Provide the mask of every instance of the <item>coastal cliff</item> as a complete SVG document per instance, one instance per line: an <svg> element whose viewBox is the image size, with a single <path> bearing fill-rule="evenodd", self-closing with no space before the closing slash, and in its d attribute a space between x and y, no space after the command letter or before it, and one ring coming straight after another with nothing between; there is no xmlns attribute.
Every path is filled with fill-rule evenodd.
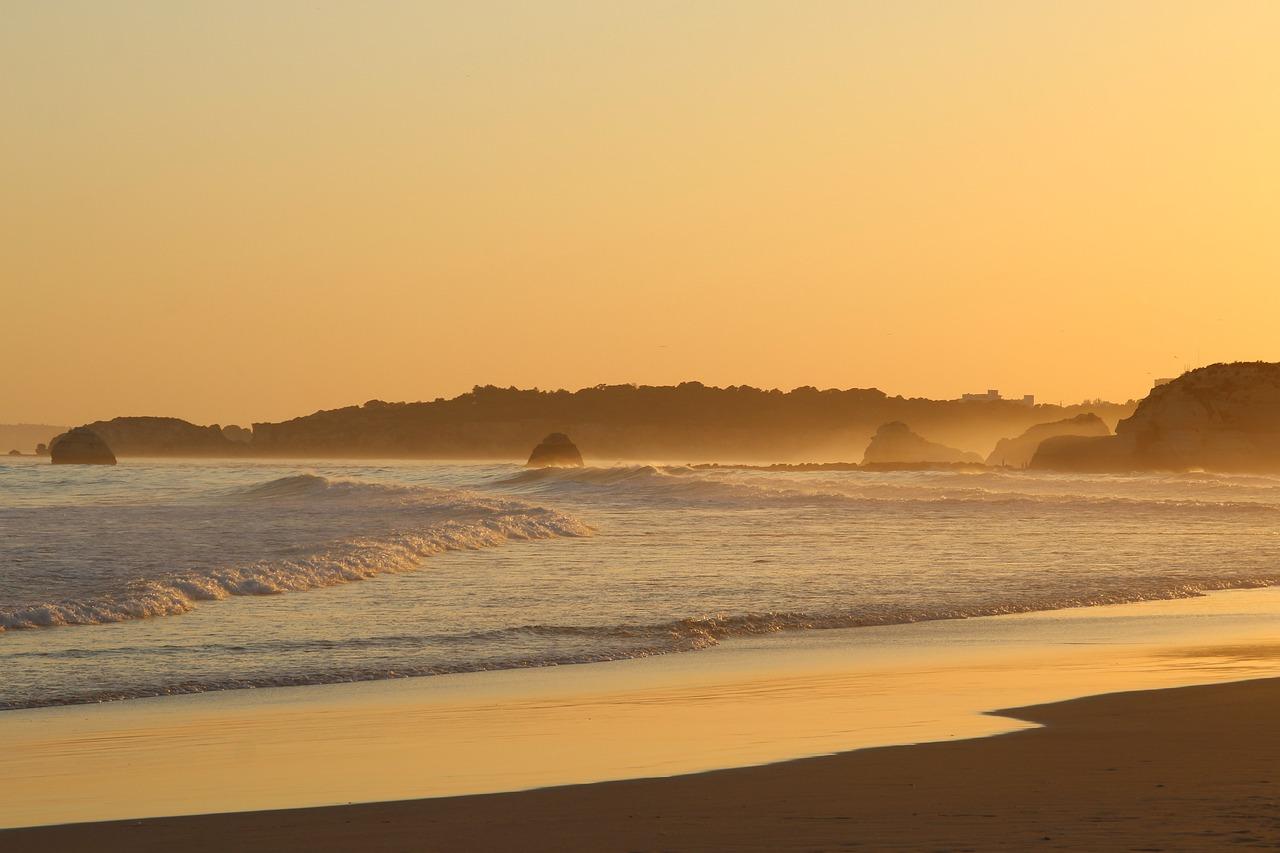
<svg viewBox="0 0 1280 853"><path fill-rule="evenodd" d="M1201 469L1226 472L1280 472L1280 362L1218 363L1194 370L1155 388L1138 406L1134 414L1118 423L1115 436L1094 438L1054 438L1042 442L1031 463L1032 468L1079 471L1184 470Z"/></svg>

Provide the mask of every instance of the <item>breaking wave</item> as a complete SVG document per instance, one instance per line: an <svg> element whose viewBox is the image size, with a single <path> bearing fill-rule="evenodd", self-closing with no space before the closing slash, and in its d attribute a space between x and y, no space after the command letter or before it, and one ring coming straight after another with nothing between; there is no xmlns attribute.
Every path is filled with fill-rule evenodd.
<svg viewBox="0 0 1280 853"><path fill-rule="evenodd" d="M857 628L1006 615L1058 609L1197 597L1214 590L1255 588L1280 584L1280 575L1222 581L1209 579L1159 589L1105 593L1083 598L1066 598L994 604L986 606L859 610L810 614L783 612L708 615L651 623L607 625L527 625L443 634L370 636L335 640L302 640L274 639L242 644L206 644L195 649L203 653L269 655L318 655L327 665L315 670L208 680L180 679L110 688L44 693L15 700L0 699L0 710L51 706L240 689L315 685L604 662L696 651L716 646L726 640L796 631ZM371 651L405 662L382 666L330 666L333 655ZM36 657L49 660L102 659L101 650L71 648L48 652L21 652L11 658ZM450 652L450 660L430 663L413 663L413 654L425 650ZM527 655L512 655L510 649L531 641L547 645ZM156 651L143 647L117 647L110 652L121 657ZM488 648L505 649L496 655L472 654Z"/></svg>
<svg viewBox="0 0 1280 853"><path fill-rule="evenodd" d="M1022 508L1073 505L1083 508L1138 507L1145 505L1162 508L1276 514L1280 509L1280 478L1200 474L1136 477L1095 477L1088 479L1023 472L871 472L767 474L751 469L640 465L605 468L550 468L526 470L497 480L496 487L527 495L627 502L653 502L720 505L729 508L753 508L810 505L859 506L932 505Z"/></svg>
<svg viewBox="0 0 1280 853"><path fill-rule="evenodd" d="M164 525L149 532L153 536L189 532L177 526L203 524L212 517L228 535L238 537L239 550L252 552L255 538L264 546L289 535L287 522L272 523L255 504L265 501L290 503L289 512L309 520L304 532L314 535L341 525L358 527L367 520L369 530L329 539L311 546L290 544L288 556L208 562L208 557L194 554L186 559L207 564L196 568L167 570L150 577L133 577L111 590L112 575L103 577L95 594L16 604L0 603L0 630L107 623L185 613L201 602L243 595L268 595L327 587L417 568L425 559L443 552L489 548L513 541L588 536L593 530L567 514L519 501L484 498L469 493L410 486L338 480L302 473L231 491L217 501L150 511ZM141 531L131 527L128 516L111 521L136 548ZM102 565L79 566L86 577L107 571Z"/></svg>

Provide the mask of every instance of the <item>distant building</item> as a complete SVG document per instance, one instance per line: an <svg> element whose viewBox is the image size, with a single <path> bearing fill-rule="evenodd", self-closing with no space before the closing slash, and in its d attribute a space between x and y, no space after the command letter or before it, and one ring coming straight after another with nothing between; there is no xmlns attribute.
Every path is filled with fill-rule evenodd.
<svg viewBox="0 0 1280 853"><path fill-rule="evenodd" d="M1171 377L1169 378L1159 378L1155 380L1153 384L1153 388L1163 386L1175 380Z"/></svg>
<svg viewBox="0 0 1280 853"><path fill-rule="evenodd" d="M989 389L984 393L966 393L962 395L961 401L999 401L1003 399L998 389ZM1020 401L1023 405L1031 406L1035 406L1035 395L1027 394L1029 395L1023 395Z"/></svg>

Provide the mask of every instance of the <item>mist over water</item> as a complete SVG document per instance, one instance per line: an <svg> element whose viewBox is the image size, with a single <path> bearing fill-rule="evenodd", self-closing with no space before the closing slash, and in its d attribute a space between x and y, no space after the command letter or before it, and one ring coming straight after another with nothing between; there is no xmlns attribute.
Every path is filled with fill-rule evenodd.
<svg viewBox="0 0 1280 853"><path fill-rule="evenodd" d="M9 708L255 686L315 683L601 660L697 650L736 636L787 630L861 626L1185 596L1211 589L1265 585L1280 581L1280 477L1208 475L1086 476L1022 472L775 472L651 465L525 471L513 465L130 462L109 470L9 461L0 466L0 706Z"/></svg>

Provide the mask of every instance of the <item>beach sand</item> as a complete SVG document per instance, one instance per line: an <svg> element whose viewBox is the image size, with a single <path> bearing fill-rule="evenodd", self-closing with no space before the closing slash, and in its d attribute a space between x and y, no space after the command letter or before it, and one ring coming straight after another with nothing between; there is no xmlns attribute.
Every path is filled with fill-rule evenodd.
<svg viewBox="0 0 1280 853"><path fill-rule="evenodd" d="M0 832L0 848L10 850L466 851L471 850L590 851L731 850L1182 850L1276 848L1280 837L1280 678L1108 695L1003 712L1045 726L977 739L865 750L763 766L657 779L624 781L498 794L335 807L61 826Z"/></svg>

